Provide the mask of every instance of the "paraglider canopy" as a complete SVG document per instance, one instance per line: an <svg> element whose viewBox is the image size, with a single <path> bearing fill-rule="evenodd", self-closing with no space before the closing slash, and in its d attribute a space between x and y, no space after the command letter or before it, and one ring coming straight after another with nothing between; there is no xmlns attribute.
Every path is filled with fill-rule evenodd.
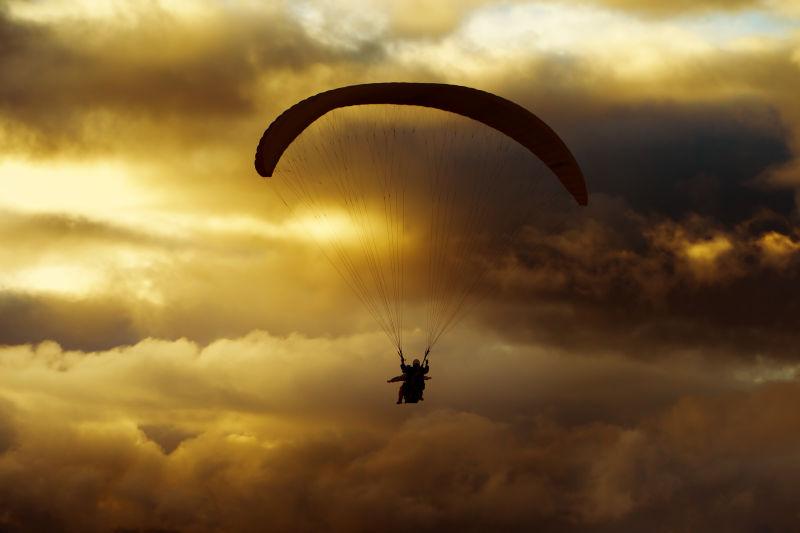
<svg viewBox="0 0 800 533"><path fill-rule="evenodd" d="M283 153L296 137L318 118L335 109L348 106L375 104L409 105L434 108L464 116L476 120L501 132L518 142L538 157L551 169L579 205L588 205L588 194L584 177L574 157L565 144L551 128L535 115L519 105L491 93L463 86L432 83L413 83L393 82L352 85L319 93L296 104L285 111L266 130L259 143L255 159L255 168L262 177L270 177Z"/></svg>
<svg viewBox="0 0 800 533"><path fill-rule="evenodd" d="M567 216L575 204L586 205L589 197L582 171L567 146L547 124L520 105L490 93L462 86L430 83L375 83L343 87L316 94L288 108L269 125L258 145L254 164L260 176L276 178L270 184L279 198L300 219L311 219L317 224L315 241L401 354L409 309L415 318L410 327L427 335L425 361L432 346L464 315L469 307L508 280L507 266L521 263L513 247L531 226L532 217L538 217L534 226L555 216ZM551 210L548 202L558 195L570 205ZM426 325L421 328L421 307L427 311Z"/></svg>

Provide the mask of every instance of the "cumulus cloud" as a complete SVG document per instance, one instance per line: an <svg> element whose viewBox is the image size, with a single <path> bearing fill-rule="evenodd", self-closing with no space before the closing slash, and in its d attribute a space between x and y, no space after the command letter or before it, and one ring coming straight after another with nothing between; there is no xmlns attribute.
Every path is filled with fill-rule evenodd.
<svg viewBox="0 0 800 533"><path fill-rule="evenodd" d="M767 525L780 529L793 521L791 481L797 474L790 462L797 444L795 403L800 390L793 379L754 386L728 375L730 389L708 398L709 385L720 382L717 369L675 365L675 374L711 375L695 393L641 365L636 371L620 359L567 358L572 370L558 376L565 359L504 349L472 359L443 355L439 370L458 361L465 367L457 388L449 388L444 372L431 381L428 400L437 406L395 406L380 373L385 361L372 355L381 338L366 336L336 339L280 338L257 332L240 339L220 340L202 348L187 342L143 341L132 347L96 353L65 352L52 343L1 349L4 433L15 435L0 457L3 526L10 530L52 529L92 531L154 529L185 531L237 530L306 531L367 531L377 523L390 532L413 526L424 531L610 530L658 522L672 528L701 529L724 523L733 532ZM591 376L594 365L616 369L610 388L583 382L583 400L589 404L627 393L629 406L639 394L636 382L667 384L668 399L660 405L638 410L623 424L596 412L581 420L519 404L514 398L492 393L499 405L457 408L453 402L487 384L485 371L530 374L527 390L583 373ZM562 388L544 389L550 403L559 406Z"/></svg>

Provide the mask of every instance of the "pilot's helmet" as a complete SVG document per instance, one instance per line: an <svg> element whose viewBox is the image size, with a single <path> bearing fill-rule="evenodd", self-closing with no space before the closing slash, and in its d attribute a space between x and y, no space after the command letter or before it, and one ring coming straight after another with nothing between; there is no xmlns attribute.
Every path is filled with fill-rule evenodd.
<svg viewBox="0 0 800 533"><path fill-rule="evenodd" d="M418 359L414 359L413 362L413 366L419 366L420 364L420 360Z"/></svg>

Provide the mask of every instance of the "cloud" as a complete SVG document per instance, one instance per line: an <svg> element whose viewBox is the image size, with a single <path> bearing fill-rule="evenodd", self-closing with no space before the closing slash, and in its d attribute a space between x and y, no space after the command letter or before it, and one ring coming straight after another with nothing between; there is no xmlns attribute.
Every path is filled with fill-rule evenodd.
<svg viewBox="0 0 800 533"><path fill-rule="evenodd" d="M698 2L687 0L666 3L655 0L594 0L598 4L612 8L658 16L674 16L688 13L730 11L743 10L749 8L759 8L763 4L758 0L706 0Z"/></svg>
<svg viewBox="0 0 800 533"><path fill-rule="evenodd" d="M262 76L277 76L286 71L302 71L314 65L365 60L378 49L368 50L369 43L355 50L337 49L316 41L287 13L279 9L245 10L219 10L211 17L196 19L179 16L153 5L144 9L131 2L124 17L108 17L102 31L96 21L81 22L68 17L52 22L32 21L14 16L7 8L0 11L0 32L6 45L0 53L0 64L5 72L14 72L0 92L0 110L8 141L24 148L51 151L73 146L84 149L126 142L129 129L138 129L144 123L175 126L183 120L186 134L211 135L208 129L218 127L219 120L233 121L256 111L260 98L255 96ZM159 42L158 50L142 43Z"/></svg>
<svg viewBox="0 0 800 533"><path fill-rule="evenodd" d="M403 38L427 38L444 36L457 30L464 20L477 9L494 3L486 0L446 0L432 5L428 3L416 0L409 2L390 0L387 2L390 21L390 29L394 35ZM423 11L427 14L423 18L418 15Z"/></svg>
<svg viewBox="0 0 800 533"><path fill-rule="evenodd" d="M15 446L17 437L16 430L17 419L16 421L14 404L4 399L0 398L0 455L10 451Z"/></svg>
<svg viewBox="0 0 800 533"><path fill-rule="evenodd" d="M143 424L138 427L146 437L157 444L165 454L169 455L188 439L199 436L199 434L182 430L180 428L169 425L157 424Z"/></svg>
<svg viewBox="0 0 800 533"><path fill-rule="evenodd" d="M510 336L530 336L574 349L607 348L623 350L635 356L650 357L679 347L729 357L735 354L750 357L766 353L776 357L797 358L792 328L787 328L795 268L797 233L792 221L767 211L728 230L711 219L694 216L677 223L669 219L647 219L620 210L613 218L604 213L595 218L590 210L585 218L576 220L573 226L554 234L532 229L521 245L516 268L496 272L495 280L505 293L475 310ZM592 209L602 211L619 207L600 198Z"/></svg>
<svg viewBox="0 0 800 533"><path fill-rule="evenodd" d="M57 339L67 346L94 349L132 343L140 338L140 333L134 325L135 319L128 308L120 302L105 298L77 301L73 298L56 296L44 297L26 294L3 292L0 296L0 315L2 322L0 329L0 344L11 344L43 341L49 339Z"/></svg>
<svg viewBox="0 0 800 533"><path fill-rule="evenodd" d="M367 330L372 327L356 306L357 302L307 235L289 219L277 223L240 216L212 218L169 212L112 221L82 216L2 211L0 266L0 314L3 318L0 330L0 345L53 339L70 348L91 349L108 348L150 336L169 338L187 337L205 342L222 335L237 335L265 325L283 333L310 328L319 332L348 330L356 323ZM318 314L341 319L318 321ZM283 282L291 275L292 284Z"/></svg>
<svg viewBox="0 0 800 533"><path fill-rule="evenodd" d="M763 186L757 179L766 171L791 159L791 151L779 117L772 106L736 101L717 104L686 104L672 103L611 107L596 119L586 118L592 129L568 129L565 133L579 158L595 192L621 197L642 213L659 213L678 219L691 213L713 217L725 224L753 216L754 210L768 208L788 214L795 207L791 193Z"/></svg>
<svg viewBox="0 0 800 533"><path fill-rule="evenodd" d="M221 339L203 348L188 342L147 340L130 347L95 353L65 352L53 344L0 348L0 388L13 415L3 420L16 436L0 457L3 526L9 529L75 529L101 531L120 529L209 530L338 531L368 530L378 521L386 531L406 530L410 524L423 531L515 531L542 528L555 531L633 529L657 522L669 528L705 529L721 523L734 532L766 526L781 529L793 522L792 487L798 473L791 463L798 443L796 403L800 390L794 379L749 386L714 367L695 366L673 359L673 375L688 372L709 377L694 395L673 380L667 402L634 412L625 425L607 418L611 411L591 411L591 405L622 394L630 406L642 392L632 385L643 382L651 387L670 374L669 368L633 367L623 360L538 355L502 348L469 360L439 352L427 405L396 407L383 380L384 359L372 355L381 338L365 336L336 339L280 338L257 332L241 339ZM606 388L595 382L572 383L545 393L556 407L564 394L580 386L587 418L570 420L530 403L525 406L493 387L494 406L476 404L477 410L452 407L455 400L488 384L486 372L515 373L530 381L523 397L533 395L550 380L572 379L610 364L614 371ZM459 361L462 373L451 385L447 369ZM722 378L730 380L729 390L708 389Z"/></svg>

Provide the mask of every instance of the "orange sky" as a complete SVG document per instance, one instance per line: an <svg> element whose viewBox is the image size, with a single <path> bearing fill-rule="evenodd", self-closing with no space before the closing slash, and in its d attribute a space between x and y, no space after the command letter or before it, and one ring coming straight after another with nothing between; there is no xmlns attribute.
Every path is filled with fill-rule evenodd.
<svg viewBox="0 0 800 533"><path fill-rule="evenodd" d="M680 1L618 0L555 1L422 0L267 1L0 1L0 430L0 529L11 531L427 531L720 531L789 530L797 522L794 488L800 480L797 364L800 232L796 203L800 178L800 10L795 0ZM269 184L253 171L254 149L264 129L284 108L314 93L342 85L379 81L418 81L463 84L499 94L537 113L565 139L583 168L591 193L590 206L556 230L530 227L514 257L518 268L497 272L498 288L437 346L424 405L394 406L396 357L392 347L305 230L307 218L284 210ZM425 344L419 322L405 331L412 352Z"/></svg>

